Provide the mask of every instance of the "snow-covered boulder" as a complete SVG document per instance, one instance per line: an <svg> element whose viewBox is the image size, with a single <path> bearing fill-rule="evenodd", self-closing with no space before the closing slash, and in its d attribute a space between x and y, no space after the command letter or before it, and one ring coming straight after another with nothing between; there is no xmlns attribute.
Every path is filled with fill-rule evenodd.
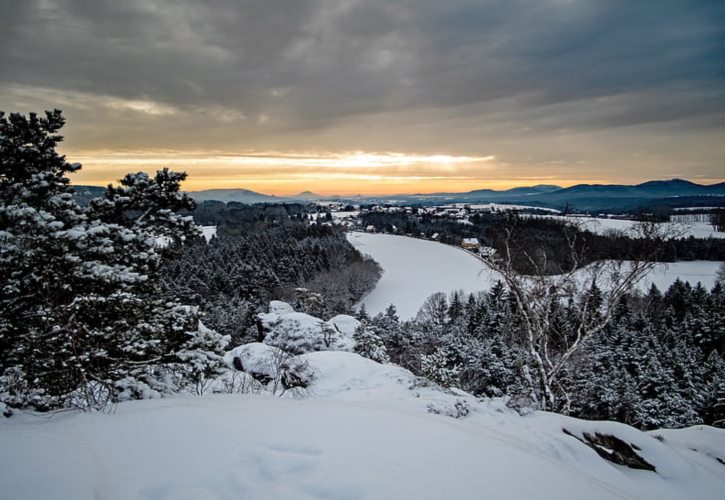
<svg viewBox="0 0 725 500"><path fill-rule="evenodd" d="M225 354L224 360L229 367L249 374L258 380L265 381L276 379L278 375L279 366L284 355L278 348L262 343L250 343L235 348Z"/></svg>
<svg viewBox="0 0 725 500"><path fill-rule="evenodd" d="M289 304L279 301L272 301L269 308L271 312L258 315L265 334L264 343L281 349L292 354L301 354L310 352L331 350L336 351L352 351L355 345L349 329L356 320L348 316L337 316L337 322L333 322L335 318L327 322L313 316L299 312L295 312Z"/></svg>
<svg viewBox="0 0 725 500"><path fill-rule="evenodd" d="M346 337L352 339L356 329L360 326L360 321L353 317L348 315L336 315L327 322L340 333Z"/></svg>
<svg viewBox="0 0 725 500"><path fill-rule="evenodd" d="M294 312L294 308L286 302L274 300L269 303L269 314L283 314L290 313Z"/></svg>
<svg viewBox="0 0 725 500"><path fill-rule="evenodd" d="M264 343L270 345L278 347L293 354L299 354L322 350L326 347L323 332L323 321L319 319L304 313L290 312L281 314L273 313L258 315L266 332Z"/></svg>
<svg viewBox="0 0 725 500"><path fill-rule="evenodd" d="M226 363L232 368L245 373L263 385L267 385L267 389L274 393L279 389L284 390L297 387L304 388L311 384L315 378L316 372L307 362L305 356L294 356L276 347L261 343L250 343L238 347L226 353L224 358ZM220 381L220 385L224 385L224 381Z"/></svg>

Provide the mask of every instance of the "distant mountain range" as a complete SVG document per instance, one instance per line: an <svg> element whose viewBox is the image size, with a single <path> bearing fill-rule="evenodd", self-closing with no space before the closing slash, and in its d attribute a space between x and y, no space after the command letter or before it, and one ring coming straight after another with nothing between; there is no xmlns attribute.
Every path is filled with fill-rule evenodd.
<svg viewBox="0 0 725 500"><path fill-rule="evenodd" d="M501 190L482 189L459 193L442 192L427 194L403 194L391 196L378 196L326 197L306 190L296 195L283 197L264 194L245 189L216 189L188 192L198 202L214 200L224 202L233 202L249 204L256 203L312 202L324 200L331 200L354 203L379 203L427 205L446 203L509 203L560 209L566 206L579 211L623 211L641 208L650 209L657 207L725 206L725 182L711 185L704 185L681 179L650 181L635 185L601 184L581 184L565 188L553 185L539 185ZM104 188L92 186L75 186L76 193L82 203L93 197L101 195Z"/></svg>
<svg viewBox="0 0 725 500"><path fill-rule="evenodd" d="M289 198L279 197L259 193L245 189L209 189L211 190L195 191L189 193L197 202L209 201L236 202L249 204L258 203L277 203L290 201Z"/></svg>

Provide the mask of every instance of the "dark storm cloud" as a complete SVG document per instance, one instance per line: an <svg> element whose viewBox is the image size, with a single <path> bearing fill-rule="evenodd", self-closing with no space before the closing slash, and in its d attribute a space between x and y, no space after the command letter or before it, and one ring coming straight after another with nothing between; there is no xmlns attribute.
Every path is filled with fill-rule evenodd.
<svg viewBox="0 0 725 500"><path fill-rule="evenodd" d="M663 153L667 157L678 154L702 176L717 176L722 167L711 160L723 151L717 142L700 161L691 155L725 130L725 2L706 0L447 0L227 0L201 1L0 0L0 108L27 111L58 104L75 124L69 143L76 147L256 148L297 149L304 148L420 151L517 157L522 148L536 148L542 161L580 160L589 153L599 166L606 151L630 148L633 155L662 145L663 126L673 134L703 130L700 138ZM641 149L632 138L640 136L645 143Z"/></svg>
<svg viewBox="0 0 725 500"><path fill-rule="evenodd" d="M523 107L673 87L677 84L694 85L714 95L721 107L725 76L725 3L708 1L449 1L258 1L147 1L3 1L3 49L0 54L2 84L45 87L132 99L147 99L177 107L215 105L250 113L275 110L305 126L354 113L457 106L519 95ZM660 119L648 102L632 102L615 124ZM713 112L697 103L691 110L681 105L681 115Z"/></svg>

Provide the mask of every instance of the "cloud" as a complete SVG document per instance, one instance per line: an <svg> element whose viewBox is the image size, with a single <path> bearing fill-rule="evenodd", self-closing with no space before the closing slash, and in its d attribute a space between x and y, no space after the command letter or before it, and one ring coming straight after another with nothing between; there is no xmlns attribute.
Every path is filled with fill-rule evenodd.
<svg viewBox="0 0 725 500"><path fill-rule="evenodd" d="M493 155L516 171L528 168L535 178L554 160L568 164L571 172L615 163L614 173L631 171L638 150L664 145L658 160L666 170L686 163L695 175L715 175L722 166L711 159L722 147L702 141L723 134L725 118L725 3L712 1L456 0L276 0L161 1L30 0L1 3L3 49L0 53L0 101L6 109L26 111L59 106L67 113L69 150L169 148L237 151L252 149L337 151L401 151L405 154L471 156ZM615 161L611 162L606 152L623 146Z"/></svg>

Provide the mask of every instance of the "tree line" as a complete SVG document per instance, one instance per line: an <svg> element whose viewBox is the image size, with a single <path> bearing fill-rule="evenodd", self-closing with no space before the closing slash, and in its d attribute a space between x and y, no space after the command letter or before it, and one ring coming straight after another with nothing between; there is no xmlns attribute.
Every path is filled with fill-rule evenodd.
<svg viewBox="0 0 725 500"><path fill-rule="evenodd" d="M678 280L663 293L654 285L645 293L628 292L618 301L612 320L598 335L589 337L568 363L558 379L556 405L547 409L582 418L619 421L643 429L663 427L681 427L698 424L725 426L725 287L719 282L710 292L699 284L694 286ZM428 299L414 320L400 321L392 304L386 312L369 318L364 308L360 316L383 346L389 360L444 386L455 386L481 397L509 396L511 405L518 407L538 407L536 389L540 384L527 344L522 314L516 300L501 281L488 291L467 295L457 292L450 294L436 293ZM571 302L551 302L550 325L554 350L559 349L576 336L575 327L583 304ZM602 303L596 293L592 300L596 310Z"/></svg>

